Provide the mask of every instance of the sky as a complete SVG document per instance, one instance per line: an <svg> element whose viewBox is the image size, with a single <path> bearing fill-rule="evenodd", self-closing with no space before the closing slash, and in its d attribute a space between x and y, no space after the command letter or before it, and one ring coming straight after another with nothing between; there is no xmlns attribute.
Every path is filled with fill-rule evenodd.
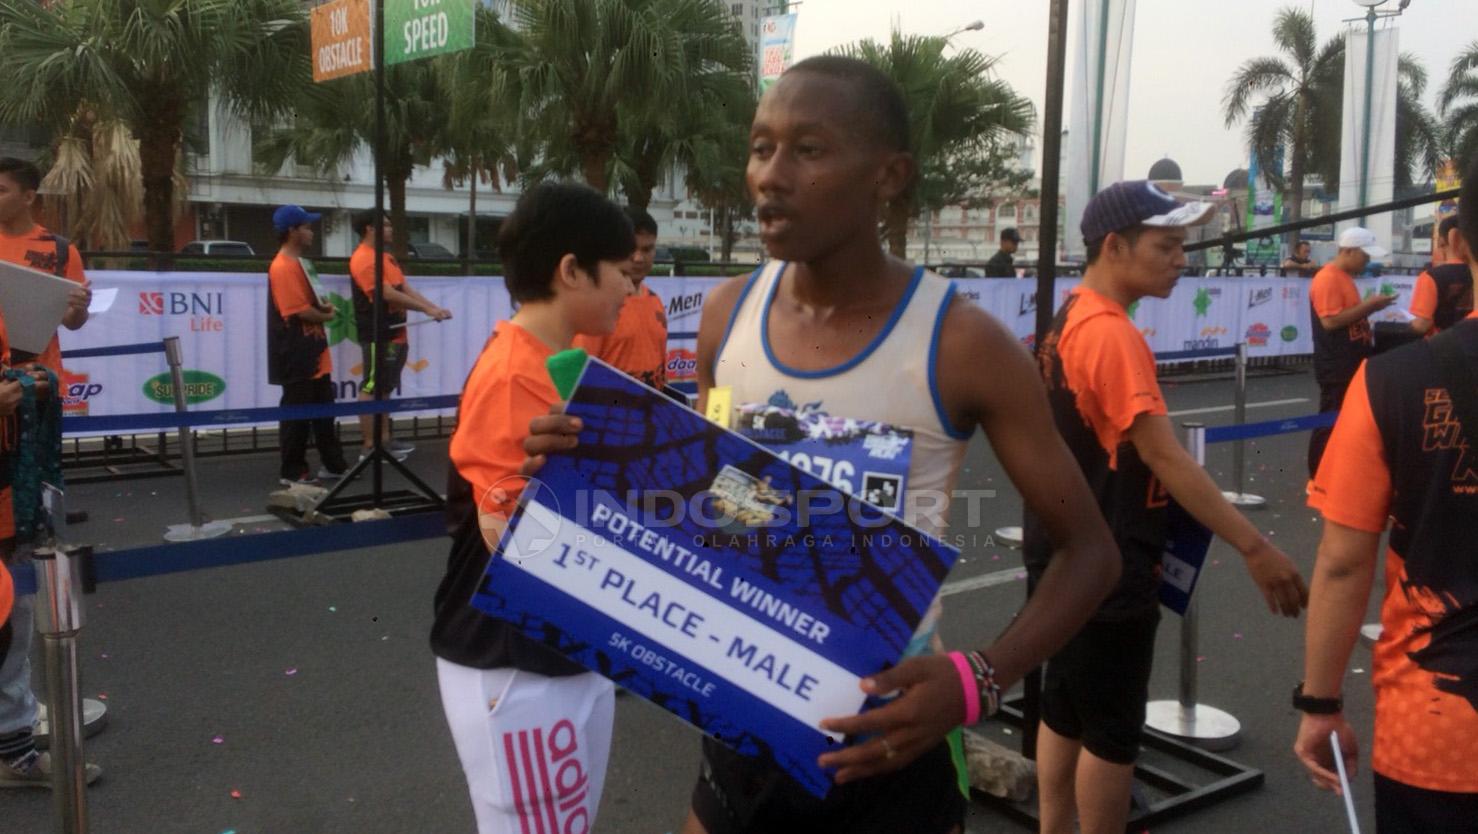
<svg viewBox="0 0 1478 834"><path fill-rule="evenodd" d="M1242 126L1225 128L1220 104L1229 79L1245 60L1276 54L1270 29L1279 10L1290 5L1312 11L1320 44L1344 29L1346 19L1364 16L1353 0L1138 0L1136 8L1125 177L1144 177L1153 162L1167 155L1180 164L1187 184L1220 183L1231 170L1248 165ZM1040 120L1045 92L1048 0L807 0L793 9L797 13L796 60L863 38L886 39L894 26L909 34L944 35L979 19L986 23L983 30L956 34L951 43L1000 57L996 72L1036 104ZM1431 108L1452 60L1470 43L1478 42L1478 0L1414 0L1397 21L1401 51L1414 54L1425 64L1430 80L1425 103ZM1076 26L1068 34L1068 74L1071 78Z"/></svg>

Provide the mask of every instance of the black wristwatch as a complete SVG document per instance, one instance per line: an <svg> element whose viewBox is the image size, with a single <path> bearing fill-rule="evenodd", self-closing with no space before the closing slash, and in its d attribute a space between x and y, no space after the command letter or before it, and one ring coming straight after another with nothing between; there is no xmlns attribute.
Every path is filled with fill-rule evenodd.
<svg viewBox="0 0 1478 834"><path fill-rule="evenodd" d="M1303 682L1300 682L1294 689L1292 697L1292 704L1294 708L1307 714L1322 715L1331 715L1341 713L1343 708L1342 697L1326 698L1308 696L1303 693Z"/></svg>

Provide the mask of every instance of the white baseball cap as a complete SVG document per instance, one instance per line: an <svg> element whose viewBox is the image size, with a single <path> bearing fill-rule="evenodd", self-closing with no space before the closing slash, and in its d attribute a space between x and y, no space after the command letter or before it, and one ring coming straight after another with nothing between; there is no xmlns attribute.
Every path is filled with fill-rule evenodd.
<svg viewBox="0 0 1478 834"><path fill-rule="evenodd" d="M1350 227L1343 231L1338 238L1338 247L1342 249L1357 248L1362 250L1373 259L1378 259L1388 255L1388 250L1378 245L1374 233L1364 227Z"/></svg>

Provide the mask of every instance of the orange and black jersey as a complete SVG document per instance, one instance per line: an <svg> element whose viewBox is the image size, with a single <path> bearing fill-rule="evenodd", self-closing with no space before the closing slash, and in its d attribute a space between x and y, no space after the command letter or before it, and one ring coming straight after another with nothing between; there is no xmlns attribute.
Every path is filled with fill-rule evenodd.
<svg viewBox="0 0 1478 834"><path fill-rule="evenodd" d="M1314 363L1316 378L1322 383L1335 383L1342 384L1352 376L1360 363L1372 353L1374 343L1372 330L1368 319L1360 319L1343 328L1327 331L1320 322L1321 317L1331 317L1359 304L1361 300L1354 278L1331 262L1321 268L1313 279L1310 288L1311 323L1314 345Z"/></svg>
<svg viewBox="0 0 1478 834"><path fill-rule="evenodd" d="M352 254L349 265L351 279L351 290L358 342L369 343L374 341L373 316L374 310L373 299L375 279L375 246L361 243ZM406 310L396 305L387 303L381 319L381 339L405 344L409 343L406 328L395 326L406 323ZM385 252L382 274L384 287L402 288L406 282L404 273L395 256Z"/></svg>
<svg viewBox="0 0 1478 834"><path fill-rule="evenodd" d="M1321 511L1327 521L1377 534L1391 524L1382 613L1383 634L1375 649L1373 683L1377 695L1373 769L1389 779L1432 791L1478 793L1478 548L1478 437L1465 436L1434 358L1431 341L1421 341L1371 359L1354 377L1311 491L1309 504ZM1458 341L1471 367L1478 367L1478 321L1471 317L1435 339Z"/></svg>
<svg viewBox="0 0 1478 834"><path fill-rule="evenodd" d="M1453 326L1469 311L1460 310L1459 304L1473 286L1472 276L1466 262L1449 263L1433 265L1419 275L1415 285L1409 311L1414 316L1431 320L1434 326L1428 333L1429 337Z"/></svg>
<svg viewBox="0 0 1478 834"><path fill-rule="evenodd" d="M269 267L268 275L269 303L267 312L268 382L275 385L312 380L332 374L332 362L325 325L300 319L297 314L317 306L318 300L300 261L279 251Z"/></svg>
<svg viewBox="0 0 1478 834"><path fill-rule="evenodd" d="M625 300L617 323L613 331L605 336L577 336L573 346L583 348L591 355L636 378L651 387L660 389L666 384L667 338L667 320L664 302L651 289L643 285Z"/></svg>
<svg viewBox="0 0 1478 834"><path fill-rule="evenodd" d="M54 274L58 271L59 239L49 231L38 224L33 226L29 232L19 236L0 235L0 259L43 272ZM68 252L63 277L80 284L86 281L82 259L75 245L68 243ZM46 348L36 359L39 364L60 374L62 366L58 339L54 334Z"/></svg>
<svg viewBox="0 0 1478 834"><path fill-rule="evenodd" d="M449 452L452 465L448 478L448 526L453 538L446 574L436 592L431 645L436 656L469 668L511 667L548 676L564 676L583 673L583 667L522 634L513 624L487 616L469 604L483 578L490 556L479 521L479 511L509 517L525 483L518 473L525 456L523 445L532 418L543 415L560 399L544 363L555 352L526 330L510 321L501 321L483 349L465 383Z"/></svg>
<svg viewBox="0 0 1478 834"><path fill-rule="evenodd" d="M1056 315L1039 355L1056 425L1080 467L1121 550L1124 562L1121 581L1094 617L1098 622L1142 617L1157 610L1161 558L1167 533L1168 494L1139 456L1126 434L1139 415L1162 415L1167 412L1157 381L1153 353L1120 304L1082 285L1074 290ZM1029 573L1039 579L1051 556L1052 546L1039 519L1026 513L1024 556Z"/></svg>

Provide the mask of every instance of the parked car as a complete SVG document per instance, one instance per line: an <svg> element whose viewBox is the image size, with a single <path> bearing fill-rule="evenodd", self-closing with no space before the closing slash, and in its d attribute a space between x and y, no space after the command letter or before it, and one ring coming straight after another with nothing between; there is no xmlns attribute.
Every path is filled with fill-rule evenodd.
<svg viewBox="0 0 1478 834"><path fill-rule="evenodd" d="M407 259L434 260L456 260L458 256L441 244L423 242L419 243L407 243Z"/></svg>
<svg viewBox="0 0 1478 834"><path fill-rule="evenodd" d="M225 240L199 240L188 243L180 249L180 254L189 255L202 255L251 256L255 255L253 247L245 242Z"/></svg>

